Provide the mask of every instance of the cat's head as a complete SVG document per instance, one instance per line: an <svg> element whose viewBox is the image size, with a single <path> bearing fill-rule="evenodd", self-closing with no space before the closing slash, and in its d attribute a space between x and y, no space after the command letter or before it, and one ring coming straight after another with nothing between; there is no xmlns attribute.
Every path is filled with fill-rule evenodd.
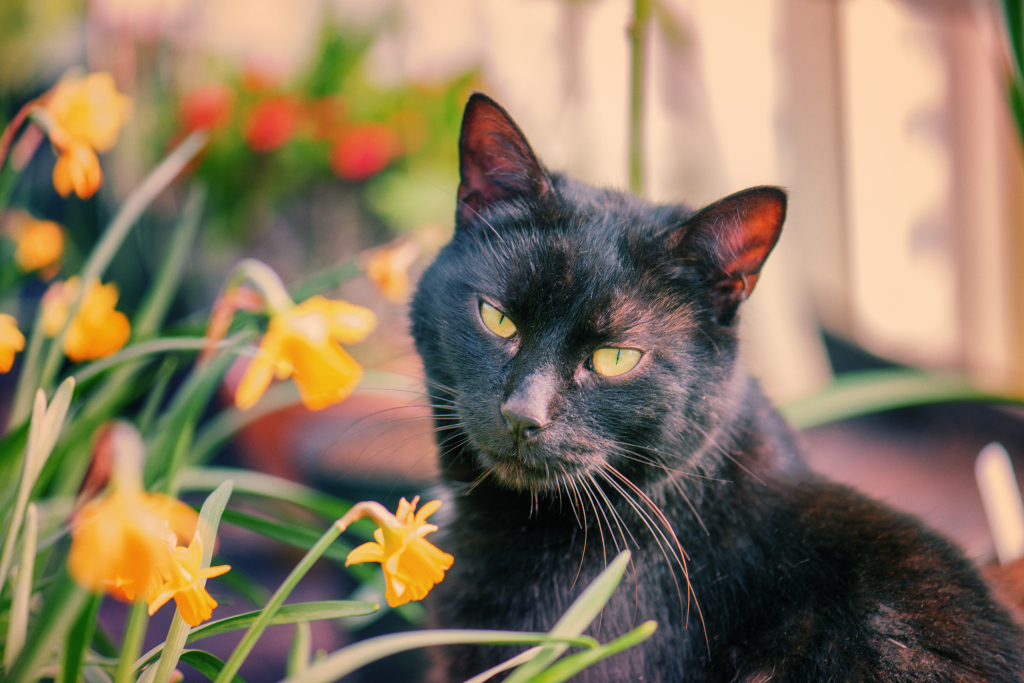
<svg viewBox="0 0 1024 683"><path fill-rule="evenodd" d="M412 332L423 360L438 425L442 470L450 479L470 481L484 476L508 488L537 491L561 489L572 477L595 476L612 468L634 481L681 467L697 467L722 421L729 416L743 380L736 368L736 311L755 285L763 262L779 237L787 199L777 187L751 188L696 211L684 206L656 206L624 193L593 188L545 169L508 113L486 96L474 94L466 106L460 141L460 174L455 235L422 278L412 306Z"/></svg>

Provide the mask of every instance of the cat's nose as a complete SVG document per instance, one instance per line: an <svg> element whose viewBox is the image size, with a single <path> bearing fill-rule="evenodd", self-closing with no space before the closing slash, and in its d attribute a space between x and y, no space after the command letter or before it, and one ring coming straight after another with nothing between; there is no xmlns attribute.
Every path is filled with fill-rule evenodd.
<svg viewBox="0 0 1024 683"><path fill-rule="evenodd" d="M514 407L504 405L501 411L506 428L515 443L518 444L537 435L542 430L544 426L540 418L521 412Z"/></svg>

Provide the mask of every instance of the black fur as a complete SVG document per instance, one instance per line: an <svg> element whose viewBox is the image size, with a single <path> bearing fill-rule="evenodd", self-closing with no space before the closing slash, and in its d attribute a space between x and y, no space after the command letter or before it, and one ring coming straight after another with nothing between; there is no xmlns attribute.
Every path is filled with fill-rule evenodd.
<svg viewBox="0 0 1024 683"><path fill-rule="evenodd" d="M962 553L920 523L806 471L789 428L768 404L737 359L736 308L750 292L784 219L785 195L775 188L754 188L695 212L683 206L654 206L624 193L595 189L542 168L512 120L491 99L475 94L467 106L461 142L462 182L456 234L421 280L412 311L413 333L426 370L439 436L441 466L453 499L439 545L456 560L432 599L438 625L546 631L619 549L631 548L633 564L591 633L604 642L651 618L660 625L652 639L580 673L579 681L1021 681L1021 635ZM460 681L514 655L518 648L451 647L443 653L446 680ZM601 346L637 348L645 352L635 369L616 378L593 372L589 356ZM516 324L518 334L504 340L482 325L481 300L499 308ZM534 426L528 437L514 438L506 409L513 404Z"/></svg>

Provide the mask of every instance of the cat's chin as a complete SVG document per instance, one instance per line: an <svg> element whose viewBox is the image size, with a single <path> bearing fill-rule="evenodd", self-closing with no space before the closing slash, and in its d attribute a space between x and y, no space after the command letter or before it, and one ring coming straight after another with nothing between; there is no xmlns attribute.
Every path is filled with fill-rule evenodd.
<svg viewBox="0 0 1024 683"><path fill-rule="evenodd" d="M480 453L479 463L495 482L508 489L534 493L560 490L569 476L564 465L555 466L530 463L515 455L508 456L485 453Z"/></svg>

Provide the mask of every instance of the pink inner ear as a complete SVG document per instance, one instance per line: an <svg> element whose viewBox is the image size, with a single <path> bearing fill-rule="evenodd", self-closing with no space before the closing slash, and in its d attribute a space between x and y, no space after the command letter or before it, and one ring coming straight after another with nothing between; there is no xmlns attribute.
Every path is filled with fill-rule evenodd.
<svg viewBox="0 0 1024 683"><path fill-rule="evenodd" d="M458 192L458 199L472 210L478 210L488 204L515 196L528 194L543 195L550 188L547 176L519 128L502 108L484 95L477 93L472 96L466 106L460 138L460 170L461 180Z"/></svg>
<svg viewBox="0 0 1024 683"><path fill-rule="evenodd" d="M762 197L749 200L739 207L732 216L723 217L726 224L720 228L719 239L715 249L722 270L732 278L737 278L746 281L742 288L749 294L766 259L777 240L781 230L784 208L776 198Z"/></svg>

